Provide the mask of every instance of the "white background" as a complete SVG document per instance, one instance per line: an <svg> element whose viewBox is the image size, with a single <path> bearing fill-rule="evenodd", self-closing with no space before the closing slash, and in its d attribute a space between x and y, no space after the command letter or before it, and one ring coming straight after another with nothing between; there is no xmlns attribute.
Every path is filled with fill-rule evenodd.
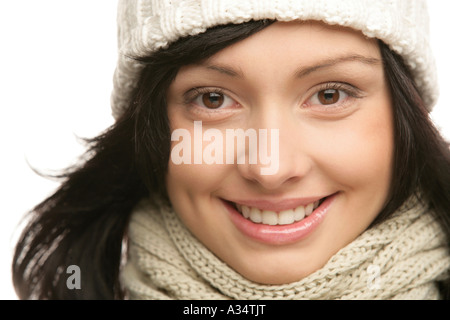
<svg viewBox="0 0 450 320"><path fill-rule="evenodd" d="M0 299L17 299L11 283L10 265L14 244L19 232L17 226L22 215L47 196L57 187L57 183L40 177L31 170L30 166L45 170L61 169L74 162L84 150L75 137L92 137L113 123L109 108L112 77L116 60L116 12L117 0L1 0L0 6L0 215ZM429 4L431 20L432 40L439 70L441 97L431 116L450 142L450 101L446 100L446 86L450 84L450 51L448 31L450 27L450 1L430 0Z"/></svg>

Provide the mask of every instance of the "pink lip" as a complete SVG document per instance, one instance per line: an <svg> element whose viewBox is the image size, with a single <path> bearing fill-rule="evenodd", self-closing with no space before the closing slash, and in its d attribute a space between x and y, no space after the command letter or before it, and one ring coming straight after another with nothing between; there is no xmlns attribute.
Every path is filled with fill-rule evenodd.
<svg viewBox="0 0 450 320"><path fill-rule="evenodd" d="M274 226L255 223L243 217L230 203L223 201L224 204L230 214L231 220L239 231L241 231L244 235L261 242L274 245L284 245L294 243L303 239L316 229L324 219L332 206L337 194L337 193L326 198L319 207L314 210L311 215L295 223L287 225L278 225Z"/></svg>

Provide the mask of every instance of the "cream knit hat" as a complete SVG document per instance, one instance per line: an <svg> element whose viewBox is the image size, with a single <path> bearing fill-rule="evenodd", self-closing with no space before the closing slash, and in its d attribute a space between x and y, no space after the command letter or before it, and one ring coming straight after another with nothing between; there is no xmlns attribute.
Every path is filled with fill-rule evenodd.
<svg viewBox="0 0 450 320"><path fill-rule="evenodd" d="M366 36L382 40L394 51L402 56L412 72L424 100L430 111L438 98L438 89L436 69L429 42L429 18L425 0L119 0L118 13L118 34L119 56L117 67L114 76L114 87L112 95L112 111L115 118L119 117L129 105L131 92L136 85L138 75L144 66L126 56L147 56L158 49L166 47L181 37L198 34L213 26L234 23L243 23L251 20L272 19L280 21L305 20L317 20L332 25L339 25L359 30Z"/></svg>

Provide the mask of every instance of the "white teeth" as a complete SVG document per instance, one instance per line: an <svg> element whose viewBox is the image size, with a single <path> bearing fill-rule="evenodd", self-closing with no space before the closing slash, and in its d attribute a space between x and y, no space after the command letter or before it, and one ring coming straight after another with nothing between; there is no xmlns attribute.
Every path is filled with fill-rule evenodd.
<svg viewBox="0 0 450 320"><path fill-rule="evenodd" d="M261 223L262 221L262 214L260 210L256 208L252 208L251 207L249 216L250 220L256 223Z"/></svg>
<svg viewBox="0 0 450 320"><path fill-rule="evenodd" d="M314 208L314 204L312 203L310 204L308 204L305 208L305 215L308 216L312 213Z"/></svg>
<svg viewBox="0 0 450 320"><path fill-rule="evenodd" d="M242 210L238 210L243 214L244 217L248 219L250 216L250 208L246 206L242 206Z"/></svg>
<svg viewBox="0 0 450 320"><path fill-rule="evenodd" d="M317 201L313 203L314 206L313 210L314 210L319 206L320 202L321 201Z"/></svg>
<svg viewBox="0 0 450 320"><path fill-rule="evenodd" d="M278 216L278 224L281 225L292 224L295 220L295 213L293 209L289 210L281 211Z"/></svg>
<svg viewBox="0 0 450 320"><path fill-rule="evenodd" d="M274 211L266 210L261 211L260 209L254 207L250 207L243 205L236 204L237 209L241 212L244 217L256 223L261 223L269 225L285 225L294 223L294 222L302 220L305 216L309 216L319 205L319 201L314 202L305 206L299 206L294 209L290 209L282 211L278 213Z"/></svg>
<svg viewBox="0 0 450 320"><path fill-rule="evenodd" d="M262 218L262 222L263 224L272 225L277 225L278 223L278 217L276 212L272 211L263 211L261 214Z"/></svg>
<svg viewBox="0 0 450 320"><path fill-rule="evenodd" d="M298 206L294 211L294 220L297 221L298 221L302 219L305 217L305 207L303 206Z"/></svg>

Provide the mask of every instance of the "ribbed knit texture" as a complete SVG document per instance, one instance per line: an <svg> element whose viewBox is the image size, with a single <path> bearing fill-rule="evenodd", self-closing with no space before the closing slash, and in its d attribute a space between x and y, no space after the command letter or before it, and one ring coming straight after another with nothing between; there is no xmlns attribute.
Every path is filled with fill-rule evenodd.
<svg viewBox="0 0 450 320"><path fill-rule="evenodd" d="M220 260L196 239L185 227L174 212L168 208L156 210L151 207L148 201L141 202L133 214L129 227L129 260L122 271L121 280L131 299L385 299L439 299L439 293L435 282L449 276L450 258L442 230L424 205L415 198L411 198L388 220L364 232L352 242L338 252L320 269L299 281L283 285L264 285L252 282L244 278ZM372 271L374 267L379 269L379 276L376 280Z"/></svg>
<svg viewBox="0 0 450 320"><path fill-rule="evenodd" d="M119 58L114 77L114 86L112 96L112 109L114 117L118 118L129 105L131 92L136 87L138 75L143 66L128 57L144 57L159 49L164 48L180 38L186 36L200 34L210 27L232 23L236 24L252 20L275 19L279 21L308 20L322 21L328 24L349 27L360 31L368 37L381 39L393 50L402 56L411 70L429 111L438 98L438 87L435 62L431 51L429 35L429 18L425 0L248 0L120 0L118 8L118 34Z"/></svg>

